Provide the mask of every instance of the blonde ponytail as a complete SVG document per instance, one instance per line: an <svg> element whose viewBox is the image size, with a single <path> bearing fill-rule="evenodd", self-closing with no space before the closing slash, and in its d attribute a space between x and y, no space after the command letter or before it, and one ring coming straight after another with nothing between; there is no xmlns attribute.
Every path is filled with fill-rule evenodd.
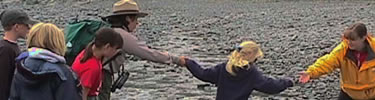
<svg viewBox="0 0 375 100"><path fill-rule="evenodd" d="M226 67L226 71L232 75L235 76L236 74L233 70L235 67L244 68L244 66L249 65L247 64L252 63L256 60L254 59L259 59L263 57L263 54L261 50L259 45L252 41L246 41L240 44L241 49L238 49L232 52L230 56L228 56L229 60L227 63Z"/></svg>

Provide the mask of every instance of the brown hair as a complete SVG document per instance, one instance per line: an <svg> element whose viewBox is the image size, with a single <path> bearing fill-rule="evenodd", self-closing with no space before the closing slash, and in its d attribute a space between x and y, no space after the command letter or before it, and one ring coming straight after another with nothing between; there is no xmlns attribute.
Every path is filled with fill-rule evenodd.
<svg viewBox="0 0 375 100"><path fill-rule="evenodd" d="M364 38L362 37L367 36L367 29L365 25L366 24L360 23L356 23L352 25L346 29L345 29L344 33L344 37L347 39L351 40L355 40L355 34L360 38Z"/></svg>
<svg viewBox="0 0 375 100"><path fill-rule="evenodd" d="M102 28L98 30L95 35L95 39L91 42L88 45L85 49L85 52L83 58L79 60L81 61L79 62L83 63L87 61L87 60L93 56L92 46L95 45L95 47L101 48L107 44L108 44L112 47L122 48L123 42L123 40L120 34L114 31L113 29L109 28Z"/></svg>
<svg viewBox="0 0 375 100"><path fill-rule="evenodd" d="M128 32L129 30L128 25L130 24L128 23L130 22L126 21L126 17L129 17L131 21L134 21L135 20L137 16L135 15L117 15L119 16L115 16L109 17L106 19L109 24L110 22L112 28L113 27L125 27Z"/></svg>

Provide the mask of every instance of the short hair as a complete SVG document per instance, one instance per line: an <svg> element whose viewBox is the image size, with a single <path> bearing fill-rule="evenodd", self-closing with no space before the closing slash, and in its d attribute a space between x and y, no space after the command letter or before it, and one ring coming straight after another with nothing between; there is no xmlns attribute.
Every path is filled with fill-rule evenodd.
<svg viewBox="0 0 375 100"><path fill-rule="evenodd" d="M127 30L125 31L129 31L129 30L128 26L130 22L126 21L126 17L129 16L130 20L133 21L138 17L135 15L119 15L117 16L112 16L105 19L109 24L111 24L112 27L122 27L124 26Z"/></svg>
<svg viewBox="0 0 375 100"><path fill-rule="evenodd" d="M95 35L95 39L86 46L84 55L80 60L81 63L83 63L85 62L93 56L92 46L96 45L95 46L95 47L100 48L104 47L107 43L108 44L112 47L117 47L115 48L119 49L123 47L123 42L124 42L120 34L111 28L102 28L98 30Z"/></svg>
<svg viewBox="0 0 375 100"><path fill-rule="evenodd" d="M49 23L38 23L32 27L29 34L28 35L27 42L27 46L28 48L33 47L37 47L47 49L59 55L64 56L66 49L64 34L61 29L59 29L56 25Z"/></svg>
<svg viewBox="0 0 375 100"><path fill-rule="evenodd" d="M367 36L367 29L365 24L361 23L356 23L352 25L346 29L345 29L344 33L344 37L348 38L349 39L354 39L354 34L355 34L360 38L365 37L363 36Z"/></svg>

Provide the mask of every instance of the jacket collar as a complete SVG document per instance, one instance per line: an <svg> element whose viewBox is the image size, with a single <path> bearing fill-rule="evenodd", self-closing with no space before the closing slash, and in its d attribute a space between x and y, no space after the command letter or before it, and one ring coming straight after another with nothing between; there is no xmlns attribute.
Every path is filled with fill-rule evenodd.
<svg viewBox="0 0 375 100"><path fill-rule="evenodd" d="M367 70L365 69L371 68L375 66L375 61L374 63L375 57L375 46L374 42L375 42L373 37L371 36L367 36L366 41L366 45L365 50L367 51L368 55L365 61L360 68L360 71ZM346 52L345 54L345 58L346 57L354 62L357 62L357 60L354 54L354 51L349 49L348 45L345 41L344 43Z"/></svg>
<svg viewBox="0 0 375 100"><path fill-rule="evenodd" d="M29 48L28 51L28 55L29 53L28 57L37 59L41 59L52 63L66 63L65 58L62 56L56 54L48 50L40 48L32 47L34 48Z"/></svg>
<svg viewBox="0 0 375 100"><path fill-rule="evenodd" d="M374 59L375 58L375 54L373 49L372 49L370 45L366 40L365 46L365 50L368 54L367 59L366 57L366 61L369 61ZM351 51L348 47L346 55L344 55L354 62L357 62L357 57L356 59L354 52L356 51L352 50Z"/></svg>

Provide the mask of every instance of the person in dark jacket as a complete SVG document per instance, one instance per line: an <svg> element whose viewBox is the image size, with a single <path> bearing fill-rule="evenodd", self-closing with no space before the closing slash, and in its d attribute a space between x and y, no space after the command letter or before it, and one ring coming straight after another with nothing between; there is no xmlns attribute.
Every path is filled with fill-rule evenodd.
<svg viewBox="0 0 375 100"><path fill-rule="evenodd" d="M218 86L216 100L247 100L251 94L253 90L270 94L277 94L294 85L292 80L288 79L275 79L264 76L261 71L259 71L255 62L256 60L262 58L263 54L259 46L255 42L247 41L242 43L237 47L235 51L233 51L229 57L229 61L225 62L226 63L219 64L213 67L204 69L195 61L187 58L185 58L185 65L190 72L197 78L203 81L212 83Z"/></svg>
<svg viewBox="0 0 375 100"><path fill-rule="evenodd" d="M16 63L17 70L12 82L11 90L9 100L81 100L80 91L80 88L76 86L79 84L79 80L75 76L71 69L65 64L66 62L63 56L65 53L65 41L63 32L59 28L53 24L47 23L40 23L33 26L28 35L27 44L28 50L20 54L16 59L17 65Z"/></svg>

